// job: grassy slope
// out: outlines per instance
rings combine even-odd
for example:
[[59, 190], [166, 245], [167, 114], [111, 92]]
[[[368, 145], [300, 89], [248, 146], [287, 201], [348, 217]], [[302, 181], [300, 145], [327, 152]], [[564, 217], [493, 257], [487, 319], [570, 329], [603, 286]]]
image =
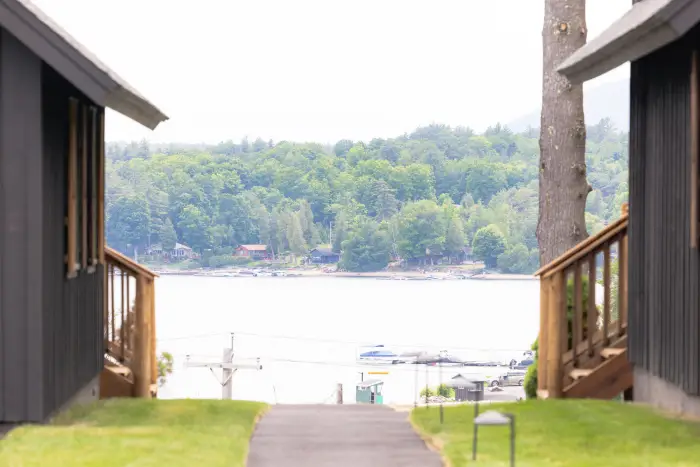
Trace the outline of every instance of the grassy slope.
[[[494, 409], [516, 414], [516, 464], [520, 467], [529, 466], [536, 467], [559, 466], [585, 467], [697, 466], [700, 458], [700, 423], [669, 419], [647, 408], [614, 402], [583, 400], [573, 401], [558, 400], [554, 401], [528, 401], [515, 404], [481, 405], [481, 412]], [[479, 434], [478, 462], [471, 462], [473, 427], [473, 406], [445, 407], [445, 423], [441, 430], [438, 409], [419, 408], [413, 411], [410, 418], [419, 431], [431, 438], [455, 467], [468, 465], [491, 466], [508, 465], [509, 447], [507, 427], [481, 427]]]
[[113, 400], [99, 402], [94, 406], [80, 407], [59, 416], [51, 425], [24, 427], [11, 432], [8, 438], [0, 442], [0, 466], [97, 466], [101, 467], [144, 466], [244, 466], [256, 417], [265, 409], [265, 404], [249, 402], [206, 400]]

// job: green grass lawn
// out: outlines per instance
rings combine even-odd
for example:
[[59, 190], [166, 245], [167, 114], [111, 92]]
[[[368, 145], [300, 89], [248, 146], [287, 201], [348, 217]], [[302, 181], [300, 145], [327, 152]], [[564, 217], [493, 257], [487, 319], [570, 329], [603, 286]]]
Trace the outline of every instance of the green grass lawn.
[[5, 440], [0, 441], [0, 466], [24, 467], [35, 466], [156, 467], [177, 466], [244, 466], [256, 417], [264, 411], [266, 404], [250, 402], [207, 400], [162, 400], [112, 399], [90, 406], [78, 407], [61, 415], [50, 425], [22, 427], [11, 432]]
[[[700, 423], [670, 419], [648, 408], [616, 402], [585, 400], [548, 400], [495, 405], [487, 404], [481, 405], [481, 411], [496, 410], [516, 414], [516, 465], [536, 467], [559, 466], [585, 467], [700, 466]], [[411, 420], [418, 430], [440, 448], [453, 467], [470, 465], [479, 466], [507, 466], [509, 458], [508, 428], [500, 426], [479, 427], [479, 445], [477, 461], [471, 462], [474, 406], [445, 407], [445, 424], [440, 425], [438, 408], [416, 408], [411, 415]]]

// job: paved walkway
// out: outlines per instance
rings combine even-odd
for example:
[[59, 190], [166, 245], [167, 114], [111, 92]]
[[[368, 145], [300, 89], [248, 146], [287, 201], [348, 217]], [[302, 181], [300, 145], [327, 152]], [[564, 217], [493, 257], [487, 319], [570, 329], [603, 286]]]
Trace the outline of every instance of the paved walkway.
[[346, 466], [379, 467], [441, 467], [442, 462], [438, 454], [429, 450], [423, 441], [414, 431], [407, 418], [407, 413], [397, 412], [387, 407], [349, 404], [345, 405], [274, 405], [258, 424], [252, 438], [247, 467], [342, 467]]

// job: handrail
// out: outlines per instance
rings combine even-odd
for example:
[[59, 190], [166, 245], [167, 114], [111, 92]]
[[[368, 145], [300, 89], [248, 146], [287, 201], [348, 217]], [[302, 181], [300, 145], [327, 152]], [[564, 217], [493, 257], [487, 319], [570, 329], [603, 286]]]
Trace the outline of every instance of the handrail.
[[130, 271], [135, 275], [142, 274], [151, 279], [159, 277], [157, 273], [146, 267], [134, 261], [130, 258], [115, 250], [109, 247], [105, 247], [105, 252], [106, 256]]
[[589, 237], [564, 253], [551, 262], [537, 270], [533, 275], [545, 278], [567, 268], [580, 259], [588, 255], [606, 243], [613, 239], [626, 229], [628, 225], [628, 215], [624, 215], [599, 232], [594, 235]]
[[157, 387], [158, 368], [155, 344], [155, 279], [157, 274], [111, 248], [105, 247], [105, 270], [104, 337], [105, 357], [109, 360], [115, 360], [132, 371], [134, 388], [133, 395], [137, 397], [150, 397], [153, 387]]
[[582, 257], [585, 256], [617, 235], [627, 227], [629, 218], [627, 203], [624, 203], [622, 207], [622, 213], [621, 217], [614, 221], [599, 232], [587, 238], [536, 271], [533, 275], [535, 276], [546, 277], [566, 268]]

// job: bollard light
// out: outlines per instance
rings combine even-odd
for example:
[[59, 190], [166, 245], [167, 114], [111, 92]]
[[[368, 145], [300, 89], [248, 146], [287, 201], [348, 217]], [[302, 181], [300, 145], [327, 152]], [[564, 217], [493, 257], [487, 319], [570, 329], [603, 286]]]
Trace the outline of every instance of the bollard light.
[[474, 422], [473, 456], [473, 460], [476, 460], [478, 438], [477, 437], [477, 430], [479, 426], [510, 426], [510, 463], [511, 467], [515, 467], [515, 416], [512, 414], [506, 414], [495, 411], [488, 411], [475, 417]]

